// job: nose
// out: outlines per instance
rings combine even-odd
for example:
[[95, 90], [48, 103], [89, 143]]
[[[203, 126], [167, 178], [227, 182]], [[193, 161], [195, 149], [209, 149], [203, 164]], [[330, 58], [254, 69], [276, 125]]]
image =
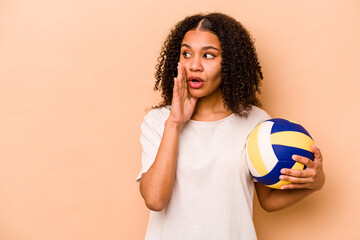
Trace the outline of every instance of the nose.
[[193, 57], [191, 60], [189, 68], [189, 70], [195, 72], [199, 71], [203, 71], [203, 67], [202, 65], [201, 58], [197, 57]]

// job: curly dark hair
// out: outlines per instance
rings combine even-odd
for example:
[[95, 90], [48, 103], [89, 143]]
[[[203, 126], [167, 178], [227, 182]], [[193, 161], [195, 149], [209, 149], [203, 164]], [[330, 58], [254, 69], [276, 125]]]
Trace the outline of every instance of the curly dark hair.
[[209, 31], [217, 35], [222, 49], [221, 78], [221, 82], [220, 86], [223, 97], [224, 107], [241, 116], [246, 116], [252, 105], [261, 106], [260, 102], [255, 94], [260, 92], [260, 84], [263, 76], [254, 44], [253, 40], [248, 32], [240, 23], [230, 16], [220, 13], [211, 13], [206, 15], [198, 14], [187, 17], [176, 25], [171, 31], [164, 43], [159, 57], [155, 75], [156, 81], [154, 90], [160, 90], [163, 100], [156, 108], [159, 108], [167, 105], [171, 105], [173, 92], [174, 79], [177, 75], [177, 65], [179, 61], [181, 44], [184, 36], [187, 31], [196, 29], [204, 31]]

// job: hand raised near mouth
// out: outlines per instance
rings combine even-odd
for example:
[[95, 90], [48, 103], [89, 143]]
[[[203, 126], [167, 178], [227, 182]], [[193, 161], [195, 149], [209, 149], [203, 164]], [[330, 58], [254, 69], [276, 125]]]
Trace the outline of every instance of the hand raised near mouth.
[[177, 67], [178, 73], [177, 77], [174, 79], [174, 83], [172, 103], [169, 120], [175, 123], [181, 127], [184, 123], [190, 119], [194, 111], [197, 100], [198, 99], [192, 96], [188, 91], [186, 79], [186, 73], [183, 65], [179, 62]]

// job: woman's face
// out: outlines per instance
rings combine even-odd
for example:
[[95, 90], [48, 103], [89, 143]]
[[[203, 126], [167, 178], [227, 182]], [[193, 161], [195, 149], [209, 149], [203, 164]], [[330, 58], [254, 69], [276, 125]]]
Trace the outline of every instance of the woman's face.
[[220, 92], [221, 74], [221, 62], [222, 62], [220, 42], [216, 35], [208, 31], [189, 30], [185, 35], [181, 44], [180, 61], [183, 65], [185, 69], [189, 92], [192, 96], [200, 98], [201, 97], [206, 97], [217, 92]]

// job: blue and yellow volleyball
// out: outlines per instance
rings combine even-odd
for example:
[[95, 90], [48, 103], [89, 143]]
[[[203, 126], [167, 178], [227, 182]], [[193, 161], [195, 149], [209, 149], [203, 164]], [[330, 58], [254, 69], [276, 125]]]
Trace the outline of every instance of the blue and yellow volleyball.
[[262, 122], [251, 132], [248, 138], [246, 147], [247, 163], [252, 176], [259, 182], [271, 188], [280, 189], [282, 185], [288, 184], [289, 182], [279, 179], [281, 169], [286, 168], [303, 170], [305, 167], [302, 163], [296, 162], [292, 159], [292, 155], [298, 155], [314, 160], [314, 155], [311, 149], [311, 146], [314, 142], [310, 135], [303, 126], [293, 121], [281, 118], [274, 118]]

